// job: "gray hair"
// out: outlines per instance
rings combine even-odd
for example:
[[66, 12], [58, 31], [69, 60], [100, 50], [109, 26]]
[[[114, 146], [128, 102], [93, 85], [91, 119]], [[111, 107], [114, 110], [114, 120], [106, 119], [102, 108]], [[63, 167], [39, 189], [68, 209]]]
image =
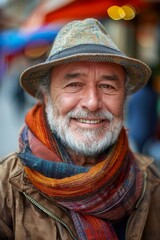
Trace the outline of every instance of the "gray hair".
[[38, 88], [36, 97], [41, 101], [43, 102], [43, 95], [46, 94], [50, 94], [50, 90], [51, 76], [52, 71], [49, 71], [47, 74], [41, 81]]

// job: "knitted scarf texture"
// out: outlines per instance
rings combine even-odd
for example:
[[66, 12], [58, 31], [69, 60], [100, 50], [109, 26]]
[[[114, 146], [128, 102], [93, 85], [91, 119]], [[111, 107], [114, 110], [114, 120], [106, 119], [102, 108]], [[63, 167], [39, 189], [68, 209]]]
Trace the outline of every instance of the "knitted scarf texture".
[[143, 184], [143, 175], [134, 161], [134, 157], [129, 148], [125, 129], [123, 128], [116, 143], [114, 144], [104, 160], [99, 162], [95, 166], [89, 167], [77, 166], [72, 161], [58, 139], [52, 134], [48, 126], [43, 105], [36, 105], [26, 114], [26, 124], [21, 131], [19, 141], [20, 151], [18, 155], [22, 160], [26, 174], [33, 185], [38, 189], [47, 195], [52, 197], [54, 201], [66, 208], [70, 211], [79, 240], [116, 240], [117, 237], [112, 224], [121, 220], [132, 212], [142, 192]]

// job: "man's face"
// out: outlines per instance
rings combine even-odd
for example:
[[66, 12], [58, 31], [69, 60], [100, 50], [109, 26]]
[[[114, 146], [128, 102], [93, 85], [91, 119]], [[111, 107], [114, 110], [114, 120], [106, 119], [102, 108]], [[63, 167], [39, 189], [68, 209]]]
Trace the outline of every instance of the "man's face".
[[70, 63], [61, 65], [54, 67], [51, 78], [50, 92], [50, 96], [46, 94], [44, 96], [48, 121], [52, 131], [57, 134], [65, 145], [75, 151], [83, 155], [90, 156], [95, 156], [114, 143], [118, 136], [123, 123], [123, 110], [125, 95], [125, 72], [121, 66], [117, 64], [111, 63], [83, 62], [78, 62], [76, 63]]

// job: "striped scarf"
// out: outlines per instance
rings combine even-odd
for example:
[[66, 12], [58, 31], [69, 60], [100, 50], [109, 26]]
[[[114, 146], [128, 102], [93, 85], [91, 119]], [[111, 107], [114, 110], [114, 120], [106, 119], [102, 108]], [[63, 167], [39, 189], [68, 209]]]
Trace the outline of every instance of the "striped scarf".
[[124, 128], [122, 130], [116, 143], [111, 149], [104, 160], [91, 167], [78, 166], [74, 164], [67, 154], [64, 148], [51, 132], [48, 127], [44, 111], [43, 105], [37, 105], [26, 114], [26, 125], [21, 132], [19, 141], [20, 151], [19, 156], [24, 164], [25, 171], [29, 179], [35, 187], [44, 193], [50, 196], [59, 204], [69, 209], [78, 235], [78, 239], [83, 240], [107, 240], [105, 239], [114, 240], [118, 239], [111, 223], [121, 220], [124, 217], [131, 214], [141, 194], [143, 186], [143, 176], [136, 164], [133, 156], [129, 148], [126, 134]]

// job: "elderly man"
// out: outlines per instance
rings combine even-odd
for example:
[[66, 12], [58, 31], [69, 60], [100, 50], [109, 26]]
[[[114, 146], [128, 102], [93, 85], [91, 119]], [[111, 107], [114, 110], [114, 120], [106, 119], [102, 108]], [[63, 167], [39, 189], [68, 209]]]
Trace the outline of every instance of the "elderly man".
[[19, 139], [19, 152], [8, 157], [1, 163], [0, 172], [0, 239], [33, 240], [67, 240], [71, 239], [88, 240], [105, 240], [128, 239], [156, 240], [160, 239], [160, 175], [149, 158], [135, 154], [129, 148], [126, 131], [123, 125], [124, 106], [127, 95], [133, 93], [145, 85], [151, 74], [149, 67], [141, 61], [131, 58], [122, 53], [113, 42], [103, 26], [96, 19], [87, 19], [82, 21], [74, 21], [63, 27], [55, 40], [49, 56], [46, 62], [34, 66], [26, 70], [21, 76], [21, 85], [28, 93], [41, 100], [27, 113], [24, 126], [21, 131]]

